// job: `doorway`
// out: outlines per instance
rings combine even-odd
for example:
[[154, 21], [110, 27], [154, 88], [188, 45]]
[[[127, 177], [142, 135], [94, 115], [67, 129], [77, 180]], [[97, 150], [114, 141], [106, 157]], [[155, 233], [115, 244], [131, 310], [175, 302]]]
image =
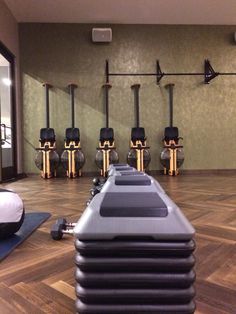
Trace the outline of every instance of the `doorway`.
[[15, 178], [17, 173], [16, 168], [16, 151], [15, 120], [15, 87], [14, 74], [15, 64], [14, 57], [8, 49], [4, 45], [0, 43], [0, 125], [1, 129], [0, 136], [0, 182], [6, 181]]

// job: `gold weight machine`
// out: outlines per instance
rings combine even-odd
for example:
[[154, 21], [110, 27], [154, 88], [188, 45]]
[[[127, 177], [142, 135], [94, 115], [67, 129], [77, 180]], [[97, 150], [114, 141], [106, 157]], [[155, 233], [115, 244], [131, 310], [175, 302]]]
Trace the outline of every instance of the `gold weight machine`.
[[39, 148], [36, 149], [37, 153], [35, 158], [35, 162], [36, 166], [40, 169], [42, 178], [47, 179], [51, 178], [56, 176], [56, 170], [59, 165], [59, 156], [56, 151], [56, 139], [54, 129], [50, 127], [49, 104], [49, 91], [52, 86], [46, 82], [43, 86], [45, 87], [46, 105], [46, 128], [41, 128], [40, 131]]
[[65, 137], [64, 150], [61, 156], [61, 161], [63, 166], [66, 171], [66, 174], [68, 178], [75, 178], [82, 175], [82, 170], [81, 170], [85, 163], [85, 158], [83, 153], [81, 149], [80, 138], [80, 132], [79, 128], [75, 128], [75, 119], [74, 96], [75, 98], [74, 92], [77, 87], [77, 85], [73, 84], [69, 84], [68, 87], [70, 92], [71, 100], [71, 117], [72, 123], [71, 127], [66, 129], [65, 133]]
[[145, 170], [148, 166], [151, 160], [150, 152], [149, 151], [150, 147], [147, 146], [145, 134], [145, 129], [139, 126], [139, 94], [140, 84], [135, 84], [131, 86], [131, 88], [134, 92], [134, 103], [136, 110], [136, 127], [132, 128], [131, 133], [130, 150], [127, 157], [127, 161], [130, 166], [134, 167], [139, 171], [145, 171]]
[[105, 98], [106, 120], [106, 127], [100, 129], [99, 147], [97, 147], [97, 151], [95, 159], [96, 164], [100, 170], [100, 172], [101, 176], [106, 177], [108, 169], [110, 164], [118, 163], [119, 162], [119, 158], [118, 154], [116, 150], [114, 136], [114, 129], [109, 127], [109, 89], [111, 89], [111, 84], [107, 83], [102, 86], [104, 90], [105, 94]]
[[169, 93], [170, 120], [170, 126], [165, 128], [163, 141], [164, 147], [163, 151], [161, 153], [161, 164], [163, 165], [164, 169], [164, 174], [167, 174], [171, 176], [174, 176], [179, 174], [179, 169], [183, 163], [184, 161], [184, 157], [183, 146], [179, 144], [179, 140], [184, 138], [180, 137], [179, 136], [179, 131], [177, 127], [173, 127], [173, 92], [174, 84], [170, 84], [166, 85], [166, 89], [168, 89]]

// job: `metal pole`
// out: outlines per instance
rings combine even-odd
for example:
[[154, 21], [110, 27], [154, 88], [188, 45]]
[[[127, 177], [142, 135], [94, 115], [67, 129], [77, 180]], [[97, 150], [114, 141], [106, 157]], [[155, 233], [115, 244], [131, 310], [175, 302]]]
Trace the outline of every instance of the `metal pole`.
[[45, 88], [45, 95], [46, 111], [46, 128], [49, 128], [50, 126], [50, 119], [49, 104], [49, 89], [53, 86], [47, 83], [44, 83], [43, 85]]
[[168, 88], [169, 94], [169, 106], [170, 114], [169, 112], [170, 116], [170, 127], [173, 127], [173, 94], [174, 84], [168, 84], [164, 87], [166, 87], [167, 90]]
[[111, 84], [107, 83], [103, 85], [103, 87], [105, 91], [105, 106], [106, 122], [106, 128], [109, 128], [109, 90], [112, 86]]
[[109, 83], [109, 61], [107, 58], [106, 62], [105, 73], [106, 71], [105, 75], [106, 73], [106, 83]]
[[74, 99], [74, 91], [78, 86], [75, 84], [72, 83], [68, 85], [71, 98], [71, 127], [74, 128], [75, 126], [75, 114]]
[[139, 115], [139, 90], [141, 85], [139, 84], [135, 84], [131, 86], [131, 89], [135, 90], [134, 91], [134, 103], [136, 110], [136, 127], [139, 127], [140, 122]]

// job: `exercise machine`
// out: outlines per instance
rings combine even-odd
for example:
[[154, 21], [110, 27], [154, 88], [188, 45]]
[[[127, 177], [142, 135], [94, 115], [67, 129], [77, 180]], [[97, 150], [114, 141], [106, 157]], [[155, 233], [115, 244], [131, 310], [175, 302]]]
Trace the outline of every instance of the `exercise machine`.
[[50, 124], [49, 103], [49, 91], [53, 86], [47, 83], [44, 83], [43, 86], [45, 87], [46, 113], [46, 128], [41, 128], [40, 131], [39, 148], [36, 149], [37, 153], [35, 159], [35, 163], [37, 167], [41, 170], [41, 178], [48, 179], [56, 176], [56, 170], [59, 165], [59, 156], [56, 150], [56, 140], [54, 128], [50, 128]]
[[151, 158], [149, 150], [150, 147], [147, 146], [146, 141], [145, 133], [145, 129], [139, 126], [139, 94], [140, 84], [135, 84], [131, 86], [131, 88], [134, 92], [134, 104], [136, 111], [136, 127], [132, 128], [131, 133], [130, 150], [128, 154], [127, 159], [129, 165], [136, 168], [139, 171], [145, 171], [145, 170], [148, 166], [151, 160]]
[[118, 154], [116, 150], [114, 136], [114, 129], [109, 127], [109, 89], [111, 89], [111, 84], [107, 83], [103, 85], [103, 87], [105, 95], [105, 99], [106, 121], [106, 127], [100, 129], [100, 132], [99, 147], [97, 147], [97, 151], [95, 159], [96, 164], [100, 170], [100, 172], [101, 176], [106, 177], [108, 169], [110, 164], [118, 163], [119, 159], [119, 158]]
[[71, 98], [71, 127], [66, 129], [65, 133], [65, 137], [64, 150], [61, 156], [61, 162], [63, 166], [66, 171], [67, 177], [74, 178], [82, 175], [81, 170], [85, 163], [85, 158], [81, 148], [80, 139], [80, 132], [79, 128], [75, 128], [75, 105], [74, 107], [75, 90], [78, 86], [74, 84], [69, 84], [68, 86]]
[[179, 144], [179, 140], [184, 138], [180, 137], [179, 136], [179, 132], [178, 127], [174, 127], [173, 124], [173, 94], [174, 84], [168, 84], [165, 86], [169, 93], [170, 123], [169, 127], [165, 128], [163, 141], [164, 145], [164, 149], [161, 153], [161, 164], [163, 165], [164, 169], [164, 174], [167, 174], [171, 176], [174, 176], [179, 174], [179, 169], [183, 163], [184, 161], [184, 157], [183, 146]]

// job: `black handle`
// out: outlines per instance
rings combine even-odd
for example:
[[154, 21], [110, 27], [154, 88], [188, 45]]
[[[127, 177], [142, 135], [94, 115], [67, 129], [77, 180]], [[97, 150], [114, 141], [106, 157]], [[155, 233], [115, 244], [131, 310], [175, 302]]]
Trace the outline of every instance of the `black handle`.
[[167, 89], [168, 89], [169, 93], [169, 100], [170, 116], [170, 127], [173, 127], [173, 94], [174, 84], [170, 83], [172, 84], [168, 84], [164, 87]]
[[140, 123], [139, 112], [139, 90], [141, 86], [140, 84], [135, 84], [131, 86], [131, 89], [135, 90], [134, 91], [134, 103], [136, 110], [136, 127], [139, 127]]
[[106, 120], [106, 128], [109, 128], [109, 90], [112, 86], [111, 84], [107, 83], [102, 86], [105, 92], [105, 104]]
[[48, 83], [44, 83], [43, 85], [45, 88], [45, 96], [46, 112], [46, 127], [49, 128], [50, 126], [50, 119], [49, 104], [49, 89], [52, 88], [52, 85]]
[[75, 126], [75, 116], [74, 101], [75, 94], [74, 93], [75, 90], [78, 86], [76, 84], [70, 83], [68, 86], [71, 98], [71, 125], [73, 129]]

